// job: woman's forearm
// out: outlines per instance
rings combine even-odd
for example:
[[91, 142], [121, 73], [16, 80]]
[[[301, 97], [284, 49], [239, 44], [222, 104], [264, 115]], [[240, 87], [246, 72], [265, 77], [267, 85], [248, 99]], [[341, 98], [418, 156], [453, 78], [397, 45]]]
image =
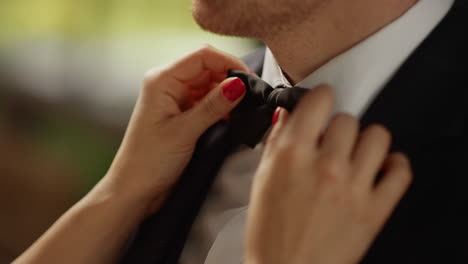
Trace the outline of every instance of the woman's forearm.
[[14, 262], [15, 264], [34, 263], [66, 263], [70, 264], [77, 263], [114, 263], [134, 230], [143, 219], [148, 209], [146, 204], [134, 196], [115, 190], [110, 190], [109, 186], [101, 182], [87, 195], [70, 209], [39, 239], [21, 256]]
[[205, 47], [186, 56], [167, 67], [151, 70], [145, 76], [142, 89], [126, 131], [123, 141], [106, 177], [84, 198], [67, 212], [39, 239], [21, 256], [15, 262], [16, 264], [31, 263], [114, 263], [118, 258], [126, 242], [138, 225], [148, 214], [155, 213], [162, 205], [190, 161], [198, 139], [208, 128], [226, 116], [240, 102], [246, 91], [246, 87], [239, 78], [227, 78], [226, 69], [248, 71], [247, 67], [238, 59], [210, 47]]

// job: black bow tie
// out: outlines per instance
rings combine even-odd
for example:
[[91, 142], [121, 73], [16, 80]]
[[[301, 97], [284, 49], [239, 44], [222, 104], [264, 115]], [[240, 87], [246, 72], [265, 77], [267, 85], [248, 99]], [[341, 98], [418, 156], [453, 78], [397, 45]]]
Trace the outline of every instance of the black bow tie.
[[238, 143], [242, 143], [247, 145], [252, 148], [261, 141], [271, 124], [271, 119], [276, 107], [280, 106], [291, 112], [294, 108], [300, 99], [309, 89], [298, 87], [293, 87], [289, 88], [284, 86], [274, 88], [258, 77], [256, 75], [239, 71], [230, 70], [227, 77], [237, 77], [242, 80], [246, 87], [246, 92], [245, 96], [242, 100], [231, 113], [231, 117], [230, 121], [233, 134], [237, 139]]

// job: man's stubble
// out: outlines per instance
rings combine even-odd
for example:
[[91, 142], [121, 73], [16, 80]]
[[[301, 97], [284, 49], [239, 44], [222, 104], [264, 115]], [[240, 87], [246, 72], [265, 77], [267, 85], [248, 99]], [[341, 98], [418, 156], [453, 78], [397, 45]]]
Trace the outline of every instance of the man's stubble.
[[192, 7], [193, 15], [197, 23], [205, 30], [218, 34], [231, 36], [248, 37], [263, 40], [271, 39], [283, 32], [291, 31], [298, 25], [311, 19], [315, 10], [329, 0], [192, 0]]

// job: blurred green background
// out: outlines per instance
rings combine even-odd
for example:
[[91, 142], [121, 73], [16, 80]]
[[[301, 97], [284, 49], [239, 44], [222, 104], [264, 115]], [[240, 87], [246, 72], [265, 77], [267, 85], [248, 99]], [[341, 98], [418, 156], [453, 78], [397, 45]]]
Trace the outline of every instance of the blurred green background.
[[154, 66], [163, 65], [200, 46], [207, 43], [238, 56], [243, 56], [254, 50], [258, 43], [247, 39], [221, 37], [202, 31], [192, 19], [189, 0], [135, 0], [131, 1], [117, 0], [1, 0], [0, 5], [0, 239], [0, 263], [8, 263], [28, 246], [68, 208], [88, 191], [105, 173], [118, 147], [140, 87], [142, 77], [146, 70]]

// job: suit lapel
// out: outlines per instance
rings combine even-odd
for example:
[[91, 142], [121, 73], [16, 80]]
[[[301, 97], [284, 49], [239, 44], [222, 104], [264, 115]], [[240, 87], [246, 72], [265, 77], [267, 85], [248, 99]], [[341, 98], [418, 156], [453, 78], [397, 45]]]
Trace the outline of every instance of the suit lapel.
[[444, 19], [403, 65], [394, 77], [374, 100], [361, 120], [363, 128], [372, 123], [384, 124], [391, 132], [393, 136], [392, 150], [405, 152], [411, 160], [414, 177], [413, 184], [372, 246], [362, 263], [453, 263], [454, 255], [447, 252], [462, 252], [454, 247], [467, 242], [466, 234], [467, 230], [463, 211], [467, 210], [467, 198], [463, 189], [468, 183], [465, 170], [467, 141], [467, 94], [468, 78], [466, 64], [468, 60], [468, 38], [464, 28], [468, 23], [468, 9], [465, 1], [458, 1]]
[[363, 127], [376, 122], [386, 125], [391, 131], [397, 140], [394, 145], [396, 149], [410, 144], [414, 147], [437, 137], [461, 132], [459, 121], [462, 121], [462, 115], [466, 113], [463, 108], [466, 103], [466, 61], [468, 53], [466, 49], [468, 42], [466, 34], [462, 33], [467, 22], [466, 15], [466, 8], [460, 8], [456, 3], [443, 20], [430, 35], [415, 51], [381, 92], [375, 98], [365, 113], [362, 119]]

